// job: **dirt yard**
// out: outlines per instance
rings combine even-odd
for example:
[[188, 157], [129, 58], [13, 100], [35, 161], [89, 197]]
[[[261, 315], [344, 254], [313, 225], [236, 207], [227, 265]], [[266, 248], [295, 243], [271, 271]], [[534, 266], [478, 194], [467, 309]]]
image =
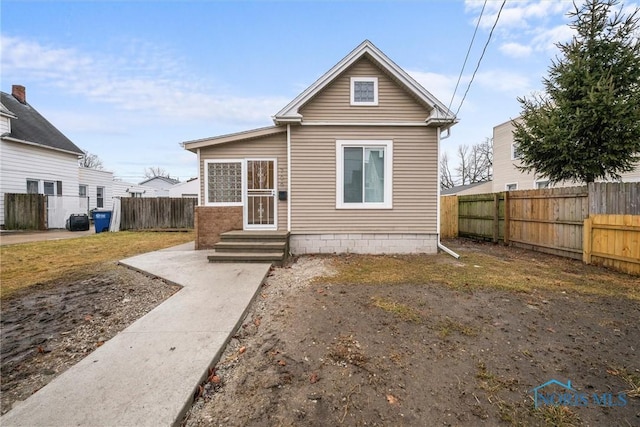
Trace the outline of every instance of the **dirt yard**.
[[[186, 426], [360, 425], [397, 426], [449, 425], [454, 426], [501, 425], [601, 425], [640, 426], [640, 279], [557, 257], [493, 245], [456, 241], [449, 246], [463, 255], [458, 261], [446, 255], [407, 257], [303, 257], [287, 268], [274, 269], [208, 380], [199, 389], [194, 405], [182, 423]], [[87, 279], [62, 281], [36, 287], [2, 302], [2, 413], [41, 387], [178, 289], [110, 263]], [[569, 405], [534, 407], [534, 388], [553, 379], [571, 386], [585, 400]], [[546, 390], [562, 397], [563, 390], [555, 384]]]
[[180, 288], [110, 263], [96, 268], [94, 276], [80, 280], [59, 281], [29, 288], [2, 302], [1, 331], [1, 413], [6, 413], [15, 402], [24, 400], [140, 317], [148, 312]]
[[[626, 297], [575, 293], [573, 287], [538, 290], [538, 278], [549, 268], [560, 286], [570, 278], [576, 285], [603, 277], [602, 287], [640, 285], [638, 279], [583, 265], [578, 262], [541, 254], [485, 244], [453, 242], [453, 248], [464, 255], [459, 261], [444, 255], [421, 258], [424, 263], [444, 263], [448, 269], [476, 268], [480, 272], [484, 265], [468, 265], [469, 260], [482, 264], [482, 258], [473, 258], [474, 253], [493, 258], [511, 268], [528, 270], [517, 290], [505, 290], [498, 286], [458, 286], [429, 283], [359, 284], [341, 283], [331, 276], [335, 270], [348, 269], [360, 261], [358, 257], [304, 257], [287, 269], [274, 269], [243, 324], [208, 379], [199, 390], [200, 395], [182, 424], [186, 426], [308, 426], [323, 425], [417, 426], [538, 425], [561, 426], [640, 426], [640, 302]], [[573, 387], [582, 400], [559, 406], [544, 404], [535, 409], [533, 389], [553, 379]], [[557, 398], [566, 391], [553, 384], [543, 391]]]

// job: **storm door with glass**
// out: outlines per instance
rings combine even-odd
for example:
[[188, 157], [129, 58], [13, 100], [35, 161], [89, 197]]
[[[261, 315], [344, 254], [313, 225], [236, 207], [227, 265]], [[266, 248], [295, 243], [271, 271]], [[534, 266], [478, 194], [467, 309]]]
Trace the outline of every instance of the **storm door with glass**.
[[246, 160], [246, 198], [244, 206], [244, 222], [245, 229], [277, 229], [276, 175], [276, 160]]

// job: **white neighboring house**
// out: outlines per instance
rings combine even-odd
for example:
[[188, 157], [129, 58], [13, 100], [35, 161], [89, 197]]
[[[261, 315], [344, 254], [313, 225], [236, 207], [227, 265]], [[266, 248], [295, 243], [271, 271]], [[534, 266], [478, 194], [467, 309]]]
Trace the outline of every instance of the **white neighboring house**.
[[112, 210], [113, 202], [113, 172], [81, 167], [78, 169], [79, 177], [79, 197], [88, 198], [88, 206], [89, 210], [97, 209], [102, 210]]
[[49, 195], [48, 228], [63, 228], [66, 220], [71, 213], [83, 213], [87, 210], [78, 196], [79, 186], [78, 160], [83, 154], [82, 150], [71, 141], [29, 104], [26, 99], [26, 90], [24, 86], [14, 85], [11, 94], [1, 92], [0, 125], [0, 224], [4, 225], [4, 193], [37, 193]]
[[[519, 171], [516, 167], [520, 165], [520, 161], [518, 157], [517, 146], [514, 142], [513, 131], [515, 129], [511, 120], [494, 127], [493, 133], [493, 184], [492, 192], [510, 191], [530, 189], [537, 189], [549, 187], [549, 182], [544, 178], [539, 177], [534, 173], [527, 173]], [[621, 175], [621, 182], [640, 182], [640, 164], [635, 170]], [[553, 185], [553, 187], [563, 187], [581, 185], [580, 183], [570, 182], [564, 182]]]
[[139, 185], [156, 189], [156, 197], [169, 197], [169, 189], [180, 182], [179, 180], [171, 178], [159, 176], [157, 176], [139, 183]]
[[169, 197], [176, 198], [188, 197], [195, 198], [199, 197], [200, 185], [200, 179], [196, 177], [180, 183], [176, 184], [169, 189]]
[[143, 197], [157, 197], [156, 188], [148, 186], [122, 181], [118, 179], [113, 179], [113, 198]]

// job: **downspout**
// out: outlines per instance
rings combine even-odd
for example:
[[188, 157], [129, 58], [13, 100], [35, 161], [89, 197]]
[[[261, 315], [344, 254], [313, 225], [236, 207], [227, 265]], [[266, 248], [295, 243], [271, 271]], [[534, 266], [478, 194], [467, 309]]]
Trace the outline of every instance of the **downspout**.
[[287, 231], [291, 233], [291, 136], [290, 131], [291, 129], [290, 124], [287, 124]]
[[455, 258], [457, 259], [461, 256], [442, 244], [440, 240], [440, 225], [441, 223], [440, 214], [441, 216], [440, 203], [441, 177], [439, 169], [440, 159], [440, 140], [450, 137], [450, 126], [447, 130], [447, 135], [443, 137], [441, 136], [440, 127], [437, 127], [437, 157], [438, 161], [437, 180], [437, 228], [438, 232], [437, 237], [437, 245], [439, 249], [445, 252]]

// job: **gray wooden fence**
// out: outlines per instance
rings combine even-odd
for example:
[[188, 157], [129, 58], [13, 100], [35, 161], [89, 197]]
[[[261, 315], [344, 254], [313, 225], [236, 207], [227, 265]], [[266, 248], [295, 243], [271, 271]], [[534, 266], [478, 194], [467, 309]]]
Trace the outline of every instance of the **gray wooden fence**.
[[47, 196], [40, 194], [29, 194], [5, 193], [4, 202], [4, 227], [8, 230], [47, 230]]
[[197, 202], [197, 198], [121, 198], [121, 217], [120, 230], [178, 229], [190, 229], [194, 228], [194, 212]]

